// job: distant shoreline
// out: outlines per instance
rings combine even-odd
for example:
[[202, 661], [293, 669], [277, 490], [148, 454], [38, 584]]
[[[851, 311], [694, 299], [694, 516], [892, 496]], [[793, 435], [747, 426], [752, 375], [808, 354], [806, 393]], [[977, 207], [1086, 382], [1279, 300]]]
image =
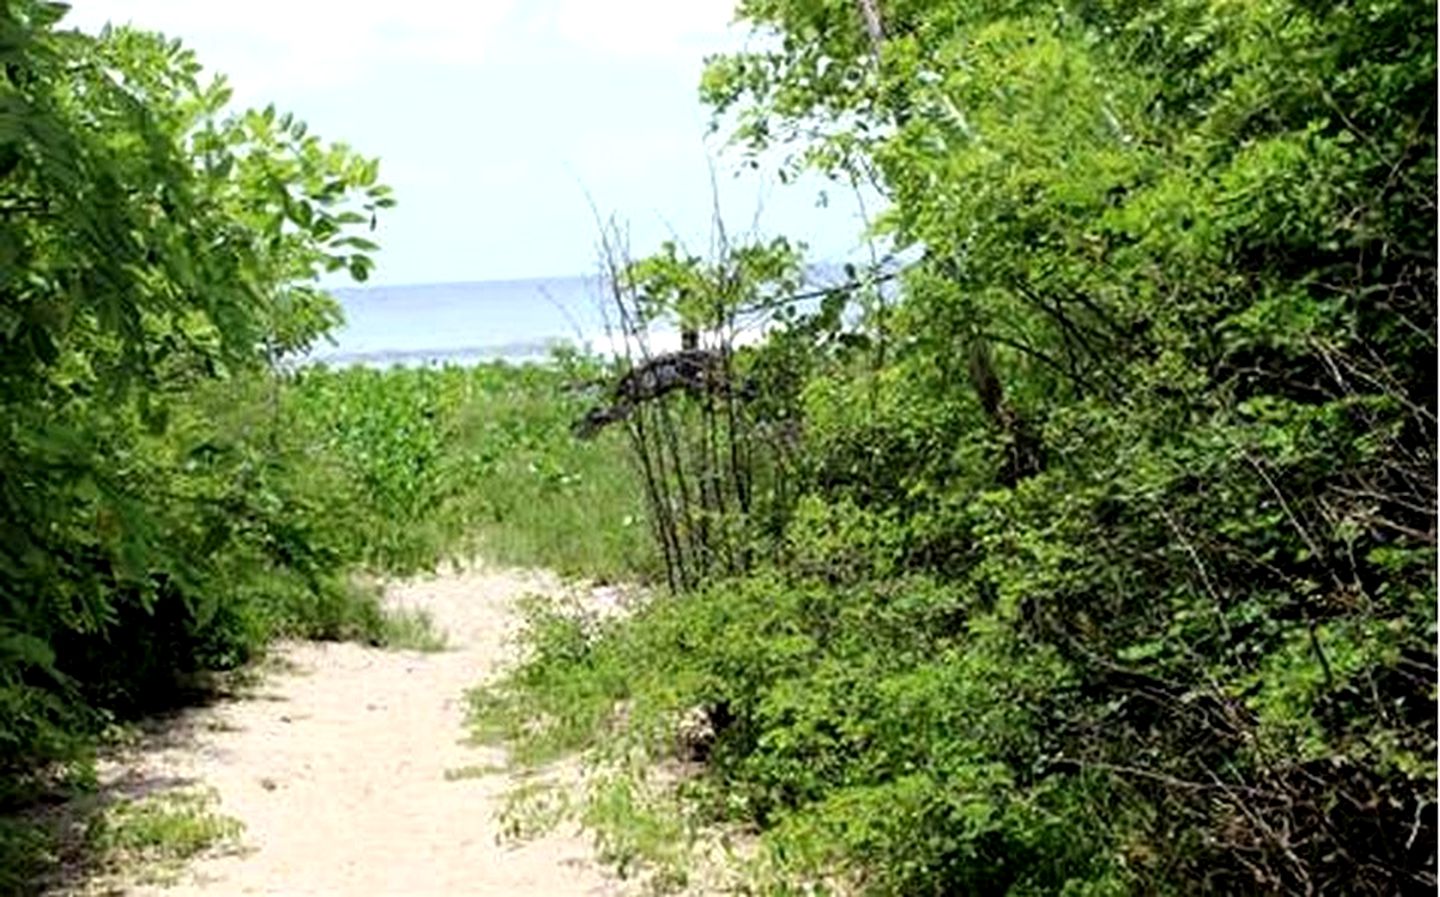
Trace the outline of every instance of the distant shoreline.
[[[314, 352], [295, 361], [295, 367], [323, 364], [328, 367], [362, 366], [384, 368], [395, 366], [408, 367], [458, 365], [465, 366], [493, 362], [521, 364], [542, 364], [551, 361], [557, 351], [575, 351], [590, 355], [613, 356], [623, 354], [623, 350], [611, 336], [600, 334], [579, 341], [567, 338], [551, 338], [490, 345], [383, 350]], [[647, 351], [653, 355], [680, 350], [682, 340], [679, 331], [671, 329], [653, 331], [647, 335]], [[764, 336], [764, 329], [753, 328], [739, 333], [732, 344], [737, 346], [758, 343]]]

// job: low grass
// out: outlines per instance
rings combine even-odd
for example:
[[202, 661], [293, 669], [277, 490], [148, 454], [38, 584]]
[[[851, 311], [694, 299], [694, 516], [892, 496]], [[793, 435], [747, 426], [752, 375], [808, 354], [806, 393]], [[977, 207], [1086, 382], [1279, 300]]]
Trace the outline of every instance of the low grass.
[[642, 485], [630, 459], [623, 432], [617, 427], [588, 441], [574, 438], [570, 428], [591, 403], [573, 385], [598, 374], [590, 365], [512, 368], [497, 364], [470, 372], [462, 400], [455, 411], [449, 441], [456, 469], [470, 479], [467, 489], [454, 499], [463, 509], [474, 549], [490, 560], [507, 565], [544, 567], [565, 575], [612, 581], [633, 579], [655, 571], [655, 553], [646, 524]]
[[676, 893], [717, 870], [706, 858], [718, 832], [678, 795], [688, 785], [684, 771], [661, 755], [666, 720], [658, 716], [636, 717], [637, 708], [628, 700], [634, 688], [646, 687], [629, 676], [641, 668], [631, 651], [639, 646], [614, 638], [619, 631], [630, 631], [624, 618], [596, 622], [577, 615], [560, 599], [532, 596], [519, 604], [525, 620], [519, 648], [525, 660], [506, 677], [470, 692], [472, 734], [477, 743], [503, 745], [520, 783], [510, 794], [501, 818], [504, 833], [515, 840], [537, 837], [564, 823], [577, 824], [593, 832], [599, 857], [624, 878], [639, 880], [648, 894]]
[[498, 816], [503, 838], [518, 841], [535, 838], [553, 831], [566, 820], [575, 818], [576, 811], [573, 795], [575, 791], [574, 782], [562, 782], [560, 777], [538, 771], [533, 771], [521, 776], [520, 781], [507, 792], [505, 803]]
[[431, 653], [443, 651], [447, 649], [447, 636], [444, 631], [437, 629], [430, 614], [422, 609], [401, 608], [385, 611], [378, 641], [381, 647], [393, 650], [404, 650]]
[[696, 846], [701, 834], [692, 815], [674, 800], [669, 787], [647, 782], [633, 771], [619, 770], [597, 777], [588, 784], [587, 798], [579, 817], [582, 824], [595, 832], [598, 855], [624, 878], [642, 877], [651, 893], [661, 894], [679, 891], [689, 884], [697, 864]]
[[174, 882], [185, 862], [205, 852], [217, 849], [239, 849], [243, 826], [239, 821], [215, 812], [217, 794], [208, 790], [176, 790], [133, 799], [122, 800], [105, 807], [92, 818], [86, 832], [87, 846], [101, 869], [110, 874], [152, 883]]
[[[625, 678], [634, 666], [612, 649], [616, 643], [601, 637], [615, 622], [588, 625], [554, 599], [532, 595], [518, 604], [524, 620], [518, 649], [525, 661], [501, 679], [478, 687], [469, 692], [471, 732], [476, 743], [505, 746], [517, 768], [534, 769], [596, 746], [608, 731], [632, 684]], [[584, 675], [576, 675], [577, 667], [584, 667]]]
[[620, 877], [640, 884], [642, 893], [653, 895], [673, 894], [695, 888], [700, 893], [731, 893], [750, 883], [763, 881], [760, 868], [737, 847], [736, 832], [707, 820], [683, 797], [688, 781], [673, 767], [638, 756], [628, 761], [590, 751], [583, 762], [573, 761], [521, 768], [499, 817], [503, 837], [517, 842], [537, 838], [566, 825], [577, 825], [592, 833], [597, 857]]

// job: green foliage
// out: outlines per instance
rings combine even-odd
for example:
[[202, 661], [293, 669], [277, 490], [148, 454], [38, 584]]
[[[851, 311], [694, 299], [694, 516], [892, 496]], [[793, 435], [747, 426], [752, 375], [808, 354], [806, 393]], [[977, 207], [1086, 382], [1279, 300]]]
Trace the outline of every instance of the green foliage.
[[[276, 635], [424, 642], [419, 621], [389, 617], [351, 575], [422, 571], [463, 550], [609, 578], [665, 567], [676, 592], [619, 621], [537, 604], [520, 668], [474, 698], [480, 733], [511, 740], [526, 763], [603, 745], [621, 773], [576, 807], [604, 829], [615, 860], [662, 857], [668, 882], [684, 878], [672, 844], [696, 814], [759, 829], [776, 892], [837, 883], [878, 894], [1432, 893], [1436, 874], [1435, 7], [1412, 0], [1320, 4], [1295, 0], [742, 1], [739, 14], [772, 38], [709, 63], [701, 94], [747, 150], [787, 149], [786, 175], [803, 166], [876, 186], [888, 201], [875, 229], [910, 257], [893, 298], [858, 282], [793, 308], [803, 264], [791, 241], [728, 248], [709, 264], [674, 248], [613, 271], [627, 326], [664, 317], [719, 342], [720, 384], [658, 397], [594, 443], [569, 439], [585, 405], [575, 385], [607, 372], [579, 358], [547, 367], [277, 372], [338, 319], [315, 277], [328, 270], [368, 277], [374, 212], [392, 204], [375, 165], [271, 109], [226, 115], [227, 89], [174, 42], [122, 29], [94, 38], [59, 30], [60, 4], [11, 0], [0, 5], [0, 810], [51, 786], [112, 716], [174, 697], [190, 672], [242, 663]], [[680, 751], [705, 762], [678, 816], [647, 816], [630, 761]], [[764, 308], [778, 323], [761, 346], [731, 344], [739, 317]], [[7, 823], [0, 857], [37, 847]]]
[[537, 766], [575, 751], [604, 731], [617, 703], [631, 691], [626, 678], [632, 670], [621, 647], [593, 637], [594, 633], [583, 615], [536, 596], [521, 603], [525, 626], [521, 629], [519, 652], [527, 661], [496, 685], [478, 688], [470, 694], [475, 737], [484, 742], [500, 741], [510, 744], [515, 761], [528, 766]]
[[592, 784], [580, 817], [582, 823], [597, 833], [596, 844], [598, 857], [615, 868], [623, 879], [643, 875], [649, 893], [661, 894], [678, 891], [689, 885], [695, 831], [677, 807], [658, 804], [633, 776], [614, 775]]
[[566, 434], [580, 399], [566, 388], [594, 371], [577, 358], [556, 369], [288, 370], [291, 360], [340, 320], [337, 304], [316, 285], [320, 274], [343, 269], [363, 281], [371, 268], [373, 216], [394, 203], [374, 161], [309, 134], [304, 124], [271, 108], [230, 114], [224, 79], [207, 80], [192, 53], [158, 36], [120, 28], [92, 37], [59, 29], [60, 5], [15, 0], [0, 5], [0, 218], [0, 711], [0, 812], [53, 786], [52, 765], [80, 758], [109, 719], [176, 701], [199, 671], [239, 667], [279, 636], [354, 640], [424, 649], [440, 645], [423, 618], [382, 612], [376, 589], [359, 586], [354, 573], [411, 574], [478, 545], [492, 558], [616, 576], [644, 569], [650, 554], [630, 473], [612, 440], [575, 447]]
[[101, 809], [90, 821], [86, 831], [87, 843], [103, 867], [123, 876], [164, 883], [174, 879], [185, 861], [205, 851], [228, 845], [234, 848], [244, 829], [238, 821], [215, 813], [216, 796], [211, 792], [171, 791], [140, 798], [122, 800]]
[[[889, 202], [875, 228], [911, 257], [893, 306], [858, 303], [854, 339], [829, 339], [808, 316], [735, 356], [736, 369], [763, 372], [754, 401], [793, 438], [757, 448], [784, 470], [788, 499], [743, 520], [739, 537], [762, 563], [594, 631], [566, 617], [544, 617], [525, 667], [477, 701], [477, 718], [519, 740], [522, 757], [601, 741], [615, 725], [652, 753], [671, 752], [677, 715], [702, 707], [717, 732], [694, 801], [715, 816], [755, 823], [795, 888], [839, 876], [868, 893], [1427, 893], [1435, 887], [1435, 7], [1420, 2], [912, 2], [745, 0], [739, 14], [768, 35], [750, 50], [710, 60], [701, 93], [746, 150], [788, 149], [787, 172], [802, 165], [875, 184]], [[670, 251], [635, 270], [675, 272]]]
[[[15, 709], [2, 730], [16, 746], [4, 783], [7, 804], [22, 804], [39, 789], [56, 790], [51, 760], [83, 756], [101, 724], [113, 714], [143, 710], [190, 694], [190, 672], [243, 665], [276, 636], [358, 640], [402, 650], [443, 651], [445, 638], [422, 612], [382, 608], [376, 578], [424, 571], [478, 548], [489, 558], [611, 575], [644, 575], [652, 555], [642, 527], [623, 524], [641, 516], [640, 498], [620, 443], [609, 439], [580, 443], [567, 436], [579, 399], [563, 391], [584, 369], [514, 368], [498, 364], [469, 368], [368, 370], [308, 368], [290, 376], [237, 376], [192, 387], [162, 433], [137, 436], [145, 464], [134, 467], [133, 495], [173, 553], [196, 567], [189, 582], [206, 600], [193, 611], [175, 595], [159, 593], [148, 608], [121, 606], [102, 637], [62, 633], [18, 645], [58, 660], [68, 679], [60, 686], [0, 690]], [[34, 853], [31, 828], [0, 828], [0, 854], [25, 858]], [[12, 885], [21, 894], [35, 869], [28, 869]]]
[[[66, 770], [83, 766], [96, 737], [113, 717], [171, 703], [190, 693], [196, 672], [241, 665], [278, 635], [385, 640], [398, 632], [381, 612], [375, 594], [352, 586], [349, 571], [365, 558], [335, 518], [344, 468], [283, 433], [282, 382], [267, 372], [283, 358], [303, 350], [338, 320], [338, 306], [316, 286], [319, 273], [344, 267], [361, 279], [369, 271], [373, 214], [393, 203], [373, 161], [308, 134], [303, 124], [272, 109], [231, 115], [223, 79], [206, 80], [192, 54], [159, 36], [119, 28], [94, 38], [60, 29], [61, 4], [11, 0], [0, 10], [0, 422], [0, 828], [4, 891], [22, 891], [44, 855], [29, 826], [9, 816], [40, 793], [68, 790]], [[112, 832], [115, 837], [164, 818], [140, 814]]]
[[33, 883], [39, 875], [45, 871], [53, 856], [55, 848], [54, 841], [44, 827], [29, 821], [0, 815], [0, 894], [11, 895], [21, 895], [33, 890]]
[[391, 199], [375, 179], [375, 163], [305, 133], [304, 125], [274, 111], [229, 114], [224, 79], [205, 80], [193, 54], [158, 36], [121, 28], [93, 37], [60, 29], [63, 4], [13, 0], [0, 5], [0, 109], [0, 550], [0, 806], [23, 797], [47, 762], [73, 758], [108, 715], [174, 699], [180, 679], [197, 669], [240, 664], [276, 632], [351, 635], [379, 623], [375, 610], [346, 586], [341, 561], [312, 538], [322, 519], [319, 488], [286, 471], [260, 434], [271, 428], [256, 396], [268, 365], [307, 346], [338, 319], [337, 305], [314, 285], [318, 274], [335, 266], [368, 269], [361, 232]]
[[575, 359], [550, 366], [491, 363], [471, 367], [302, 369], [280, 393], [279, 405], [294, 470], [309, 478], [319, 463], [332, 465], [332, 479], [324, 485], [332, 505], [345, 511], [326, 521], [339, 551], [374, 569], [400, 574], [429, 569], [453, 553], [470, 549], [496, 562], [545, 566], [563, 573], [614, 579], [649, 572], [653, 555], [644, 526], [642, 497], [617, 433], [583, 444], [571, 438], [570, 428], [586, 404], [578, 387], [600, 373], [594, 363]]
[[399, 609], [386, 613], [381, 639], [385, 647], [401, 650], [407, 650], [431, 653], [445, 650], [447, 643], [445, 632], [436, 629], [430, 614], [422, 610]]
[[[524, 648], [529, 661], [510, 678], [473, 696], [478, 734], [510, 741], [519, 762], [537, 764], [587, 746], [621, 765], [636, 745], [662, 757], [675, 750], [675, 724], [689, 708], [705, 707], [718, 728], [704, 780], [689, 792], [712, 820], [757, 820], [765, 830], [767, 852], [789, 880], [798, 881], [843, 869], [887, 894], [929, 891], [936, 877], [965, 892], [988, 893], [1013, 884], [1018, 893], [1052, 893], [1097, 865], [1088, 852], [1100, 834], [1066, 817], [1082, 797], [1103, 799], [1104, 782], [1086, 780], [1021, 791], [1006, 760], [1027, 771], [1040, 764], [1046, 693], [1066, 685], [1067, 669], [1059, 659], [1021, 658], [1012, 635], [990, 617], [960, 624], [959, 596], [935, 583], [892, 584], [886, 591], [756, 577], [721, 584], [681, 601], [655, 601], [627, 622], [597, 625], [563, 608], [535, 606]], [[622, 778], [608, 780], [586, 812], [621, 845], [648, 829], [602, 818], [629, 789]]]
[[[791, 306], [803, 271], [801, 251], [785, 239], [731, 245], [722, 232], [714, 260], [683, 254], [676, 244], [667, 242], [655, 256], [638, 260], [618, 257], [620, 240], [610, 233], [602, 242], [611, 276], [612, 316], [619, 322], [622, 350], [614, 364], [617, 379], [606, 401], [590, 410], [575, 431], [584, 436], [621, 421], [641, 475], [649, 520], [660, 550], [667, 582], [672, 589], [687, 589], [711, 575], [741, 571], [750, 564], [750, 548], [741, 531], [747, 518], [780, 518], [791, 497], [785, 489], [785, 458], [770, 450], [785, 440], [785, 392], [799, 382], [797, 367], [809, 352], [766, 352], [762, 363], [749, 353], [736, 353], [734, 343], [744, 330], [769, 317], [795, 323], [833, 315], [801, 315]], [[683, 342], [679, 352], [658, 352], [650, 344], [648, 328], [657, 323], [680, 330]]]

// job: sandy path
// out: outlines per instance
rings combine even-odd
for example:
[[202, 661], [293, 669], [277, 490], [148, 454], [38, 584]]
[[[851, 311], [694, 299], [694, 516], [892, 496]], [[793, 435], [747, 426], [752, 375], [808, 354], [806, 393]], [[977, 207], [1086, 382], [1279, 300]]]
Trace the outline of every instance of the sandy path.
[[221, 795], [218, 811], [243, 821], [246, 854], [203, 858], [174, 887], [133, 887], [121, 893], [175, 897], [239, 895], [607, 895], [621, 892], [591, 861], [588, 840], [562, 833], [516, 846], [498, 844], [496, 815], [509, 782], [503, 773], [446, 781], [446, 770], [500, 763], [498, 750], [464, 746], [464, 693], [504, 661], [515, 622], [511, 604], [521, 594], [558, 587], [537, 574], [479, 570], [404, 583], [390, 589], [391, 602], [428, 611], [449, 639], [449, 650], [439, 653], [388, 652], [350, 644], [295, 644], [278, 652], [292, 670], [271, 675], [253, 697], [188, 712], [163, 739], [106, 771], [107, 780], [207, 783]]

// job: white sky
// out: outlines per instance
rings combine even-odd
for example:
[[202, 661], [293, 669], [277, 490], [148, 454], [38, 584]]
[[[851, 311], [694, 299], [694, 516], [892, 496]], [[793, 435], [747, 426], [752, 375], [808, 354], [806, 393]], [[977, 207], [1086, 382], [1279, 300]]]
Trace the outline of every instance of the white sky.
[[[392, 284], [568, 275], [594, 271], [596, 234], [586, 197], [629, 224], [633, 252], [643, 255], [674, 234], [698, 252], [708, 245], [711, 202], [703, 110], [696, 92], [704, 54], [741, 45], [745, 34], [728, 27], [733, 0], [133, 0], [74, 0], [68, 23], [87, 29], [126, 22], [181, 38], [210, 70], [227, 73], [239, 104], [261, 106], [271, 102], [308, 122], [313, 132], [381, 158], [381, 179], [395, 187], [400, 205], [382, 220], [376, 282]], [[738, 154], [721, 154], [715, 166], [731, 228], [747, 231], [759, 210], [760, 230], [809, 242], [814, 261], [836, 261], [857, 254], [863, 224], [845, 188], [831, 187], [829, 208], [817, 208], [818, 180], [786, 188], [752, 173], [736, 180]], [[722, 148], [712, 137], [710, 156]]]

